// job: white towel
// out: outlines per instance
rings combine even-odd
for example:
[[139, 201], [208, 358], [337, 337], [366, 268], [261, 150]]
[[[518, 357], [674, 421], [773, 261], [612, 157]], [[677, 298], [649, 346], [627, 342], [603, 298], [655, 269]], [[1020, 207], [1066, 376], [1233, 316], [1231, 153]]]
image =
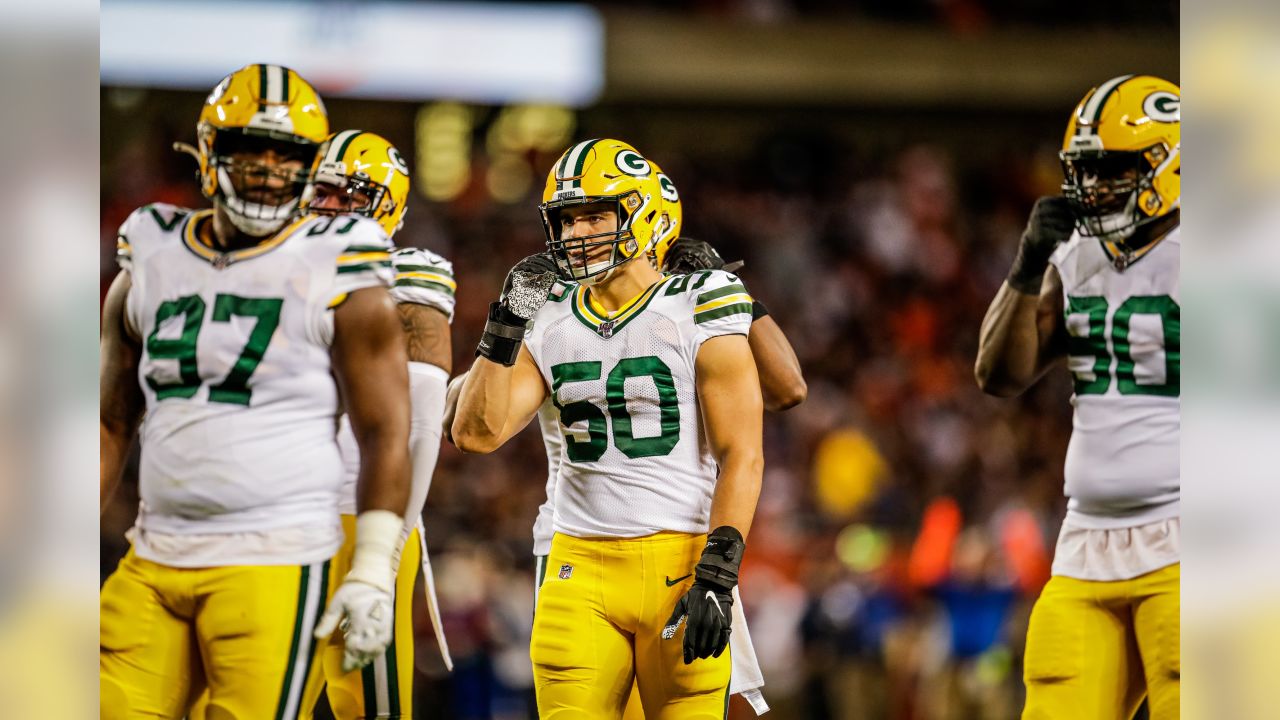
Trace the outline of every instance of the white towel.
[[733, 603], [730, 642], [730, 649], [732, 662], [730, 694], [740, 694], [751, 705], [757, 716], [767, 713], [769, 708], [761, 693], [764, 683], [762, 672], [750, 637], [739, 591], [736, 585], [733, 590]]
[[428, 554], [425, 538], [425, 530], [420, 517], [417, 524], [421, 549], [421, 562], [424, 579], [424, 588], [429, 614], [435, 633], [444, 664], [448, 671], [452, 671], [453, 665], [450, 653], [445, 636], [444, 629], [439, 610], [439, 604], [436, 592], [433, 573]]

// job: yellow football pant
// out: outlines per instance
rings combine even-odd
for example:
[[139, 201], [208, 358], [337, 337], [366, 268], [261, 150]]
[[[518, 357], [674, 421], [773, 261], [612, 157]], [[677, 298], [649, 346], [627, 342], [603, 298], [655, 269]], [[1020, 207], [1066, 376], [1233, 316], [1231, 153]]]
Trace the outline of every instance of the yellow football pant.
[[207, 720], [296, 718], [314, 703], [321, 689], [321, 674], [312, 633], [329, 597], [328, 562], [301, 566], [238, 566], [191, 569], [169, 567], [138, 558], [132, 548], [102, 588], [100, 611], [100, 716], [106, 720], [131, 720], [137, 718], [183, 718], [193, 700], [207, 688], [209, 696], [204, 710]]
[[[638, 683], [633, 682], [625, 707], [622, 720], [645, 720], [643, 708], [639, 693]], [[535, 604], [539, 589], [545, 578], [547, 556], [535, 556]]]
[[[395, 607], [395, 629], [392, 643], [382, 656], [360, 670], [347, 673], [342, 673], [343, 639], [340, 633], [335, 633], [322, 647], [323, 667], [330, 706], [337, 720], [353, 720], [367, 718], [412, 718], [412, 696], [414, 665], [413, 607], [415, 584], [421, 561], [421, 546], [416, 528], [410, 535], [402, 551], [396, 582]], [[356, 516], [342, 515], [345, 542], [331, 563], [330, 585], [338, 586], [350, 570], [355, 548]]]
[[647, 720], [723, 720], [727, 710], [731, 662], [728, 650], [718, 658], [699, 659], [686, 666], [683, 661], [683, 630], [672, 639], [663, 641], [660, 633], [677, 602], [693, 583], [692, 574], [707, 536], [665, 532], [636, 539], [584, 539], [555, 534], [537, 601], [530, 648], [540, 720], [620, 720], [635, 681]]
[[1178, 720], [1180, 707], [1180, 565], [1175, 564], [1128, 581], [1086, 581], [1055, 575], [1046, 585], [1031, 614], [1027, 638], [1024, 671], [1027, 693], [1023, 720], [1091, 719], [1102, 720], [1130, 720], [1146, 695], [1152, 720]]

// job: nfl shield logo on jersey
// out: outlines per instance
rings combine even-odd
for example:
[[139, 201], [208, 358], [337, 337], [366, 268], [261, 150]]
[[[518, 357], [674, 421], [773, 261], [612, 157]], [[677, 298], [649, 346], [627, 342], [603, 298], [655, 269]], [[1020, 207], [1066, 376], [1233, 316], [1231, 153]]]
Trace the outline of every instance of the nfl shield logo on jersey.
[[600, 324], [598, 330], [600, 336], [605, 339], [609, 339], [612, 335], [615, 324], [615, 321], [607, 321]]
[[562, 564], [558, 574], [559, 578], [565, 580], [570, 579], [572, 575], [573, 570], [573, 566], [570, 564]]

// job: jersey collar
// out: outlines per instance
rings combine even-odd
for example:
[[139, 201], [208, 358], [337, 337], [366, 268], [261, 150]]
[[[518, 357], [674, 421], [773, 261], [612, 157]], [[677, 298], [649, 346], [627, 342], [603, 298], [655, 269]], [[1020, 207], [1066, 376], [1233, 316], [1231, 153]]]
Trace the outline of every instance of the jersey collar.
[[630, 321], [642, 313], [656, 295], [659, 289], [669, 283], [670, 277], [664, 277], [652, 285], [623, 308], [610, 315], [603, 315], [595, 310], [587, 295], [587, 288], [579, 285], [575, 288], [571, 301], [573, 313], [577, 319], [604, 339], [608, 339]]
[[296, 230], [310, 218], [306, 216], [299, 218], [281, 230], [269, 239], [255, 246], [224, 253], [209, 247], [200, 240], [196, 231], [200, 222], [207, 218], [212, 218], [214, 209], [204, 209], [191, 214], [188, 218], [182, 230], [183, 244], [194, 254], [212, 264], [216, 269], [222, 269], [233, 263], [263, 255], [282, 244]]

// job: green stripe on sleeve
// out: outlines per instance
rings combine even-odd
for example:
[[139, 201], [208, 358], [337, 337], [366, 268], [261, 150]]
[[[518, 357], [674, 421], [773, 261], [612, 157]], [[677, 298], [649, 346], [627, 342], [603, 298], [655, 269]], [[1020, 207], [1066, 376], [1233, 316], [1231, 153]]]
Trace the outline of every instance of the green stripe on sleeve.
[[697, 295], [696, 304], [701, 304], [733, 294], [746, 293], [744, 285], [739, 283], [729, 285]]
[[381, 268], [391, 269], [391, 265], [390, 261], [375, 261], [351, 265], [341, 266], [336, 269], [338, 274], [346, 274], [375, 271]]
[[397, 272], [424, 272], [436, 274], [451, 278], [455, 277], [452, 272], [442, 267], [426, 265], [403, 265], [396, 265]]
[[391, 248], [386, 245], [350, 245], [343, 252], [344, 254], [351, 253], [380, 252], [388, 252]]
[[752, 305], [749, 303], [735, 303], [701, 313], [695, 314], [695, 324], [700, 324], [712, 321], [736, 314], [745, 314], [750, 315], [752, 311]]

